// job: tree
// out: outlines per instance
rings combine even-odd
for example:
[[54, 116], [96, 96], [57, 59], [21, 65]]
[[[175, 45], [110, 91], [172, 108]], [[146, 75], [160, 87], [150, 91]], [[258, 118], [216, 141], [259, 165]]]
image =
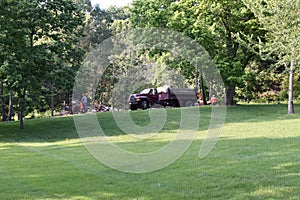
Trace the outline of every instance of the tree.
[[299, 31], [300, 27], [300, 21], [299, 17], [300, 7], [300, 2], [297, 0], [289, 0], [285, 1], [275, 0], [266, 1], [262, 0], [256, 0], [252, 1], [243, 1], [252, 11], [259, 20], [263, 27], [267, 32], [267, 41], [262, 43], [258, 44], [261, 52], [261, 56], [265, 58], [272, 58], [276, 60], [278, 65], [282, 65], [289, 66], [289, 93], [288, 110], [288, 114], [294, 113], [293, 99], [293, 95], [294, 75], [295, 65], [299, 65], [300, 51], [300, 35]]
[[91, 0], [73, 0], [73, 2], [79, 6], [82, 10], [85, 10], [89, 12], [92, 8]]
[[[86, 27], [84, 32], [85, 36], [81, 41], [82, 45], [86, 51], [92, 55], [93, 49], [97, 49], [102, 42], [111, 37], [115, 34], [125, 29], [128, 25], [129, 9], [126, 7], [119, 8], [112, 6], [105, 10], [100, 8], [99, 6], [95, 6], [88, 14]], [[111, 104], [112, 93], [111, 93], [115, 83], [117, 82], [117, 77], [120, 71], [120, 74], [124, 66], [125, 68], [124, 60], [121, 55], [120, 56], [116, 56], [110, 65], [106, 70], [101, 78], [96, 91], [95, 96], [90, 96], [93, 94], [87, 94], [91, 99], [95, 99], [102, 103], [107, 104]], [[86, 74], [86, 76], [94, 76], [98, 71], [94, 71], [89, 74], [90, 69], [97, 70], [97, 65], [89, 65], [87, 70], [83, 70]], [[82, 91], [79, 93], [86, 93], [86, 91]], [[82, 67], [86, 67], [84, 64]]]
[[[17, 2], [8, 0], [0, 2], [1, 7], [3, 8], [0, 17], [1, 31], [2, 33], [1, 42], [4, 47], [1, 55], [6, 55], [5, 64], [1, 66], [3, 69], [4, 80], [8, 87], [12, 89], [17, 97], [18, 108], [20, 123], [20, 128], [24, 128], [23, 118], [26, 112], [27, 106], [31, 108], [40, 101], [38, 96], [41, 95], [41, 87], [46, 81], [62, 85], [65, 83], [65, 76], [61, 76], [60, 72], [69, 67], [74, 67], [78, 69], [83, 54], [79, 48], [75, 46], [81, 34], [80, 29], [83, 24], [83, 17], [82, 13], [72, 1], [68, 0], [34, 0], [30, 2], [23, 0]], [[55, 76], [56, 82], [53, 81]]]
[[[187, 0], [176, 1], [168, 0], [161, 1], [149, 0], [143, 1], [137, 0], [133, 2], [131, 18], [132, 24], [137, 27], [147, 27], [151, 26], [160, 27], [166, 27], [181, 32], [194, 39], [208, 51], [217, 65], [220, 71], [226, 86], [226, 94], [225, 105], [234, 105], [235, 88], [242, 83], [241, 78], [246, 67], [256, 55], [240, 42], [237, 36], [241, 32], [247, 35], [258, 35], [262, 34], [258, 25], [257, 20], [251, 11], [244, 5], [242, 1], [210, 0], [201, 1]], [[191, 75], [185, 77], [190, 77], [195, 76], [194, 68], [189, 67], [185, 70]], [[184, 68], [185, 66], [180, 65]]]

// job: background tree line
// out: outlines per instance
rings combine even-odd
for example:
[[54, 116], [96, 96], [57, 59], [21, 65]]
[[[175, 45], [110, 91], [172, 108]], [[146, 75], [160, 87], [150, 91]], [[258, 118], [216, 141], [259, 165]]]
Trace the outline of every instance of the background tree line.
[[[138, 27], [157, 27], [168, 28], [183, 33], [192, 38], [205, 48], [210, 54], [220, 71], [226, 87], [226, 105], [234, 105], [236, 101], [251, 101], [272, 102], [289, 100], [291, 105], [294, 99], [300, 99], [298, 66], [299, 52], [299, 2], [295, 0], [285, 2], [277, 0], [266, 1], [258, 0], [253, 1], [239, 0], [234, 1], [216, 0], [134, 0], [131, 6], [121, 8], [111, 7], [105, 10], [97, 6], [92, 7], [90, 0], [33, 0], [29, 2], [25, 0], [2, 0], [0, 4], [2, 8], [0, 12], [0, 77], [1, 117], [2, 121], [10, 121], [16, 114], [20, 120], [20, 127], [24, 127], [22, 119], [30, 113], [37, 112], [43, 113], [50, 110], [53, 116], [55, 109], [60, 109], [65, 105], [70, 103], [74, 79], [78, 70], [89, 51], [106, 39], [125, 30]], [[168, 53], [153, 49], [151, 50], [113, 56], [109, 67], [99, 83], [96, 94], [95, 99], [104, 104], [110, 105], [112, 101], [112, 96], [111, 92], [120, 75], [126, 72], [132, 67], [142, 63], [144, 58], [161, 63], [162, 69], [155, 69], [159, 72], [170, 69], [183, 73], [189, 83], [195, 87], [194, 83], [202, 83], [201, 76], [186, 60], [173, 60]], [[204, 94], [209, 95], [205, 83], [198, 86]], [[159, 75], [153, 82], [153, 86], [160, 86]], [[291, 106], [288, 113], [294, 113]]]
[[[299, 1], [291, 0], [286, 2], [277, 0], [266, 1], [260, 0], [255, 1], [199, 0], [182, 0], [178, 1], [172, 0], [152, 1], [154, 0], [134, 0], [131, 11], [131, 21], [133, 27], [164, 27], [179, 31], [189, 36], [197, 41], [209, 52], [221, 73], [226, 87], [226, 94], [225, 105], [234, 105], [236, 100], [253, 101], [263, 101], [265, 102], [286, 100], [289, 94], [289, 105], [292, 105], [293, 93], [298, 100], [299, 96], [299, 74], [296, 67], [298, 63], [299, 51], [299, 19], [296, 13], [299, 13]], [[187, 65], [173, 63], [170, 67], [185, 68]], [[293, 73], [296, 72], [296, 76], [288, 76], [288, 69], [291, 64]], [[295, 80], [296, 90], [292, 93], [293, 80]], [[292, 109], [288, 112], [293, 113]], [[187, 73], [193, 73], [191, 70]]]
[[112, 35], [112, 24], [114, 20], [127, 18], [126, 14], [121, 12], [116, 8], [112, 8], [108, 11], [100, 9], [99, 6], [92, 8], [90, 0], [35, 0], [31, 1], [23, 0], [4, 0], [0, 2], [1, 9], [0, 14], [0, 73], [1, 121], [8, 121], [13, 120], [16, 115], [20, 121], [20, 127], [24, 129], [23, 118], [31, 113], [32, 117], [36, 114], [42, 114], [49, 111], [53, 117], [55, 110], [62, 109], [64, 105], [70, 104], [74, 80], [77, 71], [81, 66], [85, 56], [91, 48]]

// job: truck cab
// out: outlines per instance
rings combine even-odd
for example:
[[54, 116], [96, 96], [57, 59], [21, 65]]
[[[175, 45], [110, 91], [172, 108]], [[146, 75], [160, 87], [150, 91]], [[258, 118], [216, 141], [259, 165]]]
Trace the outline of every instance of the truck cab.
[[135, 94], [131, 94], [129, 98], [129, 105], [131, 110], [135, 110], [139, 108], [143, 109], [147, 109], [151, 107], [153, 104], [158, 103], [158, 93], [156, 88], [148, 88], [143, 90], [139, 93]]

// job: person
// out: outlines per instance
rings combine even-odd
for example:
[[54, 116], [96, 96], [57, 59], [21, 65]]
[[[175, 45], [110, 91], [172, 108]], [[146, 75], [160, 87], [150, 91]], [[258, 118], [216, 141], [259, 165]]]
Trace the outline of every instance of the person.
[[211, 99], [211, 105], [216, 105], [217, 101], [217, 99], [215, 95], [213, 95]]
[[87, 104], [87, 98], [85, 94], [83, 93], [82, 95], [81, 102], [83, 105], [83, 111], [84, 113], [87, 112], [88, 109]]
[[82, 102], [80, 100], [79, 108], [79, 112], [82, 113], [84, 112], [84, 107]]

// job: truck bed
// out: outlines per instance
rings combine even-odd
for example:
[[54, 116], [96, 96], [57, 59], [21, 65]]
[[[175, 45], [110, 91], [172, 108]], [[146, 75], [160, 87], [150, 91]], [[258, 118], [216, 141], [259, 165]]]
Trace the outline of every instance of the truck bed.
[[195, 91], [192, 89], [168, 89], [167, 92], [160, 92], [159, 95], [159, 99], [157, 100], [171, 100], [175, 99], [182, 100], [197, 100], [197, 97]]

